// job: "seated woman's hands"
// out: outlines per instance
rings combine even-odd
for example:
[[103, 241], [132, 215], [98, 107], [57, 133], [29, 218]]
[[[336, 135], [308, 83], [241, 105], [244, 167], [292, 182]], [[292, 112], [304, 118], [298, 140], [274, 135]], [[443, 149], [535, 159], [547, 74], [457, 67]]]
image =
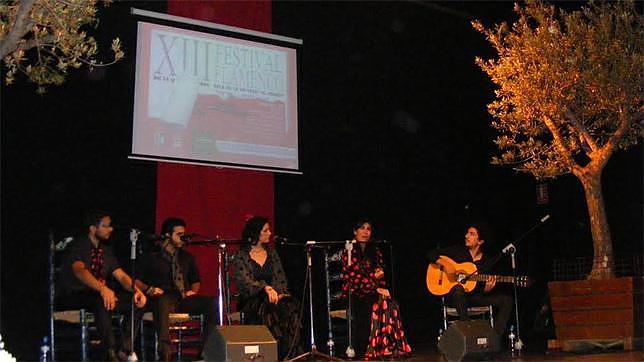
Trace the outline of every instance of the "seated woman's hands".
[[389, 289], [381, 288], [377, 288], [376, 291], [380, 294], [386, 298], [390, 298], [390, 294], [388, 290]]
[[275, 291], [271, 286], [268, 286], [264, 287], [264, 290], [267, 294], [269, 302], [273, 304], [277, 304], [279, 300], [279, 297], [277, 291]]
[[382, 268], [376, 268], [374, 273], [374, 277], [377, 279], [382, 279], [384, 276], [384, 272]]

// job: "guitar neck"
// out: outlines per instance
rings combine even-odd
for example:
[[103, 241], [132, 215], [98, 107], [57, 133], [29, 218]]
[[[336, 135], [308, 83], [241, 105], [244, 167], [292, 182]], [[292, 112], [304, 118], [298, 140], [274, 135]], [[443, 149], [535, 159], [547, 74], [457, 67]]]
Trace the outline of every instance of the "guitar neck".
[[485, 281], [490, 277], [494, 277], [496, 278], [496, 282], [507, 283], [515, 283], [516, 279], [515, 277], [511, 276], [494, 275], [482, 274], [473, 274], [467, 278], [468, 280], [479, 281]]

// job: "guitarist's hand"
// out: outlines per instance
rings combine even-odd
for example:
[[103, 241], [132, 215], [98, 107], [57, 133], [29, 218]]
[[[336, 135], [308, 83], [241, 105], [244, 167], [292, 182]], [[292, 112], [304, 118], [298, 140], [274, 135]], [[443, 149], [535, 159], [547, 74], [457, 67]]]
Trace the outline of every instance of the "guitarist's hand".
[[484, 291], [487, 292], [491, 291], [495, 286], [496, 282], [496, 277], [494, 276], [488, 276], [488, 277], [485, 284]]

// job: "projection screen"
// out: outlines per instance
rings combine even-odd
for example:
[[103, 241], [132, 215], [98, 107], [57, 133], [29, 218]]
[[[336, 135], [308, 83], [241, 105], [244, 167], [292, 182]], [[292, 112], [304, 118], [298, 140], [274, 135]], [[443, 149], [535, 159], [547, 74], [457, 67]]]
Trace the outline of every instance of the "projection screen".
[[[266, 170], [278, 172], [300, 173], [298, 121], [298, 52], [301, 40], [252, 31], [163, 14], [153, 13], [157, 19], [137, 22], [137, 42], [133, 121], [132, 152], [130, 158]], [[139, 15], [151, 15], [145, 11], [133, 9], [133, 13]]]

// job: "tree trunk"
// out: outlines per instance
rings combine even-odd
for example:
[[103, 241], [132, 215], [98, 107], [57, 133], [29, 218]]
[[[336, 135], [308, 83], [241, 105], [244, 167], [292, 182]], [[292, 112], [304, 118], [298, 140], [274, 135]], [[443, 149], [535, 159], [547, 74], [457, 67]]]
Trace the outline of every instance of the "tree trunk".
[[598, 168], [586, 169], [582, 174], [577, 175], [584, 188], [590, 222], [593, 244], [594, 256], [592, 269], [587, 279], [606, 279], [614, 277], [614, 264], [611, 235], [606, 215], [603, 198], [601, 178], [602, 174], [602, 168]]

